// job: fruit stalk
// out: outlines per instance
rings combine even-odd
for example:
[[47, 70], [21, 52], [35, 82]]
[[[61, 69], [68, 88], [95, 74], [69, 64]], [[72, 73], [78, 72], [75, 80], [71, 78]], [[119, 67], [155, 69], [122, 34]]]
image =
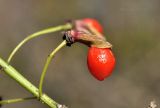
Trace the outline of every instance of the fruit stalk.
[[9, 56], [7, 62], [10, 63], [10, 61], [11, 61], [13, 57], [16, 53], [25, 43], [34, 38], [41, 36], [45, 34], [51, 33], [62, 30], [67, 30], [72, 28], [72, 25], [68, 23], [67, 24], [58, 26], [57, 27], [53, 27], [39, 31], [28, 36], [17, 45], [13, 50]]
[[57, 52], [66, 45], [66, 40], [64, 40], [59, 46], [50, 53], [47, 59], [42, 72], [39, 85], [39, 94], [41, 98], [43, 91], [43, 84], [44, 80], [48, 67], [51, 62], [51, 61]]

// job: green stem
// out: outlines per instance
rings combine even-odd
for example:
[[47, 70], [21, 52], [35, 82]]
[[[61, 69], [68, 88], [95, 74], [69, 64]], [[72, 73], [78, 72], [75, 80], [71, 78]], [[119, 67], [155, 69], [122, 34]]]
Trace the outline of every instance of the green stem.
[[59, 104], [52, 99], [48, 96], [46, 94], [42, 94], [41, 98], [39, 95], [39, 89], [30, 82], [24, 77], [15, 69], [10, 65], [4, 61], [4, 60], [0, 58], [0, 66], [3, 68], [4, 72], [16, 81], [22, 86], [36, 97], [42, 101], [42, 103], [44, 103], [48, 105], [49, 107], [53, 108], [57, 108], [57, 106], [61, 105]]
[[36, 99], [36, 97], [25, 97], [27, 98], [22, 98], [12, 99], [0, 101], [0, 105], [13, 103], [26, 101], [27, 100]]
[[13, 50], [9, 56], [7, 61], [9, 64], [11, 60], [15, 54], [20, 48], [21, 46], [22, 48], [22, 44], [23, 45], [27, 42], [32, 39], [40, 36], [41, 35], [42, 35], [55, 32], [57, 31], [71, 29], [72, 27], [72, 25], [68, 23], [67, 24], [58, 26], [57, 27], [53, 27], [39, 31], [35, 33], [28, 36], [17, 45]]
[[43, 92], [42, 90], [43, 88], [44, 77], [45, 77], [48, 67], [51, 61], [57, 52], [66, 45], [66, 40], [64, 40], [59, 46], [50, 53], [44, 66], [40, 80], [39, 87], [39, 92], [40, 98]]

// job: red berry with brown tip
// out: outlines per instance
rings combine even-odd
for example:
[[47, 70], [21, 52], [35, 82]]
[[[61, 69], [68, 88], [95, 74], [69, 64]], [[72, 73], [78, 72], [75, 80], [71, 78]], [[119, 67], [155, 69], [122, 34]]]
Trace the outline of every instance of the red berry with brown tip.
[[82, 20], [84, 21], [84, 22], [91, 25], [93, 28], [94, 26], [94, 30], [95, 28], [98, 32], [102, 33], [103, 31], [103, 29], [100, 23], [95, 19], [90, 18], [86, 18]]
[[103, 80], [110, 75], [111, 75], [112, 72], [115, 66], [115, 58], [111, 50], [112, 49], [106, 48], [100, 48], [94, 47], [90, 47], [88, 53], [87, 62], [88, 66], [88, 70], [89, 69], [91, 74], [97, 79], [101, 81]]

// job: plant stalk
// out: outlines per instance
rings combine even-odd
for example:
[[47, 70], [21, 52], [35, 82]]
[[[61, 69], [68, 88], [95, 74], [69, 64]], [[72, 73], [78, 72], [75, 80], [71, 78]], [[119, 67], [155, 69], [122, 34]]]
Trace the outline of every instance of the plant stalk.
[[40, 99], [42, 102], [43, 103], [47, 104], [49, 107], [53, 108], [57, 108], [57, 106], [61, 105], [59, 104], [52, 99], [48, 96], [46, 94], [42, 94], [41, 98], [39, 95], [39, 89], [35, 86], [29, 81], [24, 77], [13, 67], [7, 63], [1, 58], [0, 59], [0, 66], [3, 68], [4, 72], [17, 82], [23, 87], [31, 93], [36, 97], [38, 98], [36, 99]]
[[64, 40], [59, 46], [50, 53], [44, 66], [40, 80], [39, 87], [39, 92], [40, 98], [43, 92], [42, 89], [43, 91], [43, 86], [44, 78], [46, 74], [48, 67], [51, 61], [57, 52], [66, 45], [66, 40]]
[[46, 34], [55, 32], [63, 30], [71, 29], [72, 27], [72, 25], [68, 23], [67, 24], [58, 26], [57, 27], [53, 27], [39, 31], [28, 36], [17, 45], [13, 50], [9, 56], [7, 62], [10, 63], [10, 61], [11, 61], [13, 57], [20, 48], [27, 42], [32, 39], [40, 36]]
[[36, 97], [28, 97], [26, 98], [18, 98], [14, 99], [4, 100], [0, 101], [0, 105], [7, 104], [15, 103], [18, 102], [22, 102], [27, 100], [36, 99]]

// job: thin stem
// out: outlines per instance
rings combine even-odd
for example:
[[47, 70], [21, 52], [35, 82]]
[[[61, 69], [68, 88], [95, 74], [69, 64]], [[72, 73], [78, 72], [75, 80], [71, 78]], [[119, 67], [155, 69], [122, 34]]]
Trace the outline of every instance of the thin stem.
[[40, 98], [39, 93], [39, 89], [35, 86], [23, 76], [15, 69], [10, 65], [4, 61], [4, 60], [0, 58], [0, 66], [3, 68], [4, 72], [16, 81], [23, 87], [31, 93], [36, 97], [41, 100], [41, 102], [46, 104], [50, 107], [53, 108], [57, 108], [57, 106], [61, 105], [59, 104], [52, 99], [48, 96], [45, 94], [43, 94]]
[[43, 88], [44, 77], [45, 77], [48, 67], [51, 61], [57, 52], [66, 45], [66, 40], [64, 40], [58, 47], [51, 52], [47, 58], [47, 59], [42, 72], [39, 85], [39, 92], [40, 98], [43, 92], [42, 90]]
[[28, 101], [26, 100], [36, 99], [36, 97], [27, 97], [25, 98], [20, 98], [14, 99], [4, 100], [0, 101], [0, 105], [7, 104], [15, 103], [19, 102]]
[[35, 33], [28, 36], [17, 45], [13, 50], [9, 56], [7, 61], [9, 64], [15, 54], [20, 48], [21, 46], [22, 48], [22, 44], [23, 45], [27, 42], [32, 39], [40, 36], [45, 34], [52, 33], [57, 31], [71, 29], [72, 27], [72, 25], [68, 23], [67, 24], [58, 26], [57, 27], [53, 27], [39, 31]]

